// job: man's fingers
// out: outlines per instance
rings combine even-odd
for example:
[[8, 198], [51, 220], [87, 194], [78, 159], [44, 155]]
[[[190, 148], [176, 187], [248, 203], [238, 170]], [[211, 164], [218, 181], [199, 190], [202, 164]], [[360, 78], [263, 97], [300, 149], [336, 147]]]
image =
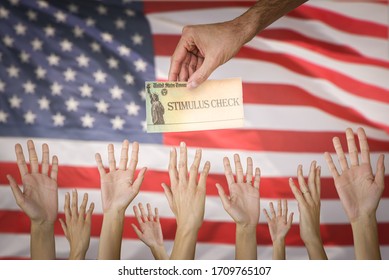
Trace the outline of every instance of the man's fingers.
[[128, 140], [124, 140], [122, 144], [121, 154], [120, 158], [119, 169], [124, 170], [126, 170], [128, 161], [128, 154], [129, 146], [129, 142]]
[[44, 175], [48, 175], [49, 167], [49, 148], [47, 144], [43, 144], [42, 147], [42, 174]]
[[27, 145], [29, 154], [29, 158], [31, 170], [31, 173], [39, 173], [39, 164], [37, 155], [34, 144], [32, 140], [28, 140]]
[[346, 131], [346, 136], [348, 148], [349, 155], [351, 166], [357, 166], [359, 165], [358, 152], [357, 146], [356, 146], [354, 134], [351, 128], [347, 128]]
[[370, 152], [366, 134], [363, 128], [358, 128], [357, 132], [358, 134], [359, 143], [361, 151], [361, 159], [362, 163], [365, 163], [370, 165]]
[[19, 169], [20, 174], [22, 178], [29, 173], [26, 161], [25, 160], [25, 159], [22, 147], [20, 144], [16, 144], [15, 147], [15, 152], [17, 160], [17, 164]]

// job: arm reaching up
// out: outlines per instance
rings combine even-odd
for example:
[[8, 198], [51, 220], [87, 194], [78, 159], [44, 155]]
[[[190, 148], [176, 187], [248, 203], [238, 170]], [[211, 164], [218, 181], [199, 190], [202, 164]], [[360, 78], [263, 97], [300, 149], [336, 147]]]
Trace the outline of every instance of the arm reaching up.
[[257, 249], [256, 230], [260, 214], [260, 200], [259, 196], [260, 174], [260, 169], [256, 167], [254, 179], [253, 176], [253, 163], [251, 157], [247, 158], [247, 164], [246, 179], [244, 178], [243, 169], [241, 164], [239, 155], [235, 154], [234, 158], [236, 173], [236, 182], [231, 167], [229, 159], [226, 156], [223, 161], [224, 163], [224, 168], [229, 190], [229, 197], [224, 191], [220, 184], [216, 184], [216, 186], [224, 208], [228, 214], [232, 217], [236, 224], [236, 243], [235, 258], [243, 260], [253, 259], [257, 260]]
[[329, 153], [325, 153], [325, 159], [334, 179], [336, 189], [344, 209], [351, 224], [353, 233], [355, 253], [357, 259], [381, 259], [378, 237], [378, 233], [376, 215], [376, 211], [385, 186], [384, 183], [385, 170], [384, 163], [384, 154], [380, 155], [377, 164], [377, 169], [374, 177], [370, 161], [370, 153], [367, 138], [363, 128], [358, 128], [358, 136], [361, 153], [361, 158], [359, 159], [357, 147], [352, 129], [348, 128], [346, 131], [346, 135], [350, 161], [349, 165], [341, 144], [339, 138], [335, 137], [332, 141], [342, 170], [338, 171]]
[[17, 204], [28, 216], [31, 222], [31, 237], [30, 244], [31, 258], [43, 260], [56, 259], [55, 249], [54, 228], [54, 224], [57, 218], [58, 210], [58, 188], [57, 184], [58, 164], [58, 158], [53, 155], [51, 172], [49, 172], [49, 148], [47, 144], [42, 144], [42, 157], [41, 172], [39, 172], [39, 165], [38, 158], [33, 141], [29, 140], [27, 143], [30, 163], [30, 172], [28, 169], [21, 145], [17, 144], [15, 147], [17, 162], [23, 185], [23, 189], [21, 190], [12, 176], [7, 175], [11, 188]]

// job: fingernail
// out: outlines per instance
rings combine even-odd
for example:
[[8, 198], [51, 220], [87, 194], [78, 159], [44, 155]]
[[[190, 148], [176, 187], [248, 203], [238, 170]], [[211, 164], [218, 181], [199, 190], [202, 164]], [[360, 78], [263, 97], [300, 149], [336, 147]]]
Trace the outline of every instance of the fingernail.
[[187, 84], [187, 88], [190, 89], [194, 89], [198, 87], [198, 84], [194, 81], [189, 82]]
[[181, 142], [180, 145], [180, 147], [184, 148], [186, 146], [185, 142]]

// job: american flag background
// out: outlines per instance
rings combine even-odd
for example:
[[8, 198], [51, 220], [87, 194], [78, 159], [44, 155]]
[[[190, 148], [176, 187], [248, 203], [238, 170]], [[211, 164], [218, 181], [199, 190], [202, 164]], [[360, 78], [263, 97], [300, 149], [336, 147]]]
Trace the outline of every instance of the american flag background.
[[[235, 224], [224, 210], [215, 187], [216, 181], [227, 187], [221, 158], [238, 153], [243, 157], [252, 156], [255, 165], [261, 168], [261, 208], [268, 207], [268, 202], [285, 197], [296, 217], [286, 239], [286, 259], [308, 259], [307, 253], [299, 236], [297, 205], [288, 184], [288, 177], [296, 177], [297, 164], [303, 164], [306, 175], [311, 160], [317, 160], [322, 169], [321, 234], [329, 259], [354, 259], [352, 231], [337, 195], [332, 178], [323, 157], [325, 151], [333, 152], [332, 137], [339, 136], [345, 145], [344, 132], [347, 127], [364, 127], [369, 139], [373, 168], [380, 153], [386, 153], [386, 187], [377, 214], [382, 258], [389, 259], [389, 76], [388, 1], [329, 1], [311, 0], [274, 23], [245, 45], [235, 57], [213, 73], [212, 79], [242, 77], [245, 115], [245, 127], [240, 129], [158, 134], [145, 134], [145, 81], [166, 80], [172, 55], [184, 25], [225, 21], [235, 18], [252, 6], [254, 1], [171, 1], [82, 0], [43, 1], [27, 0], [1, 0], [0, 5], [0, 259], [29, 259], [29, 218], [17, 207], [5, 175], [10, 174], [21, 182], [13, 146], [20, 142], [25, 148], [27, 139], [33, 139], [40, 150], [41, 143], [48, 142], [51, 153], [59, 156], [59, 216], [63, 217], [64, 194], [76, 187], [80, 194], [86, 192], [96, 205], [92, 221], [91, 241], [87, 259], [96, 259], [102, 219], [99, 176], [93, 156], [99, 151], [107, 164], [107, 143], [114, 143], [118, 153], [123, 139], [140, 142], [139, 167], [147, 166], [148, 170], [139, 194], [132, 203], [149, 203], [159, 208], [166, 247], [171, 252], [176, 228], [175, 221], [160, 184], [169, 182], [167, 170], [170, 147], [185, 141], [189, 148], [189, 163], [193, 160], [195, 148], [203, 148], [203, 161], [211, 161], [211, 173], [208, 180], [205, 219], [198, 235], [196, 259], [234, 259]], [[150, 251], [136, 236], [130, 225], [135, 221], [131, 205], [127, 210], [122, 246], [122, 259], [153, 259]], [[261, 214], [257, 234], [259, 259], [271, 259], [272, 245], [265, 217]], [[57, 259], [68, 258], [69, 246], [58, 221], [55, 227]]]

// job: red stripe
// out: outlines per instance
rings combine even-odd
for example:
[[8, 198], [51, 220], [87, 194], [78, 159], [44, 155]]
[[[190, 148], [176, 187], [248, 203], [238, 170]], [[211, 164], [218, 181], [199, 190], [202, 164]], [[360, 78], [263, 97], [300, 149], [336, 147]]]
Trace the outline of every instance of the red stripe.
[[[99, 175], [96, 168], [61, 166], [58, 177], [59, 187], [74, 188], [82, 188], [99, 189], [100, 183]], [[268, 177], [262, 177], [260, 192], [262, 198], [277, 199], [282, 198], [295, 199], [289, 187], [288, 177], [278, 177], [274, 178]], [[163, 192], [161, 185], [162, 181], [169, 185], [170, 181], [168, 172], [163, 172], [148, 170], [141, 187], [141, 191], [156, 192]], [[5, 185], [9, 185], [4, 175], [11, 174], [21, 186], [20, 176], [16, 164], [10, 163], [0, 163], [0, 184]], [[227, 183], [224, 175], [220, 174], [210, 174], [207, 181], [207, 195], [218, 196], [215, 184], [220, 183], [228, 193]], [[338, 199], [332, 178], [325, 177], [321, 179], [321, 199]], [[383, 194], [383, 198], [389, 198], [389, 175], [385, 176], [386, 187]]]
[[144, 14], [154, 13], [158, 13], [179, 11], [201, 9], [213, 9], [229, 7], [244, 7], [248, 8], [255, 4], [255, 1], [188, 1], [144, 1]]
[[[218, 222], [204, 221], [198, 236], [198, 242], [211, 243], [235, 244], [235, 224], [232, 222]], [[321, 227], [322, 240], [324, 245], [339, 245], [344, 246], [353, 245], [353, 239], [350, 225], [346, 224], [323, 224]], [[23, 233], [27, 234], [30, 232], [29, 219], [24, 213], [15, 211], [0, 211], [0, 233]], [[160, 218], [163, 231], [164, 240], [174, 240], [176, 228], [176, 223], [175, 219]], [[304, 245], [299, 236], [299, 225], [293, 224], [287, 236], [286, 241], [286, 246], [302, 246]], [[257, 228], [257, 243], [260, 245], [270, 245], [272, 244], [267, 224], [259, 224]], [[123, 234], [123, 238], [128, 239], [138, 239], [131, 226], [131, 223], [137, 224], [135, 217], [126, 217]], [[389, 223], [378, 223], [380, 245], [389, 245]], [[91, 237], [99, 237], [103, 218], [103, 216], [97, 214], [92, 216], [92, 222]], [[55, 235], [63, 236], [63, 231], [59, 222], [55, 222]], [[64, 218], [64, 215], [60, 214], [59, 217]]]
[[[337, 29], [354, 34], [370, 36], [387, 39], [388, 29], [385, 25], [381, 25], [367, 20], [357, 19], [350, 17], [322, 8], [313, 7], [308, 5], [301, 5], [301, 6], [289, 13], [287, 16], [304, 19], [313, 19], [319, 21], [321, 21], [326, 24]], [[243, 2], [239, 1], [198, 1], [194, 2], [190, 1], [157, 2], [151, 1], [146, 1], [144, 4], [144, 10], [145, 14], [154, 13], [170, 12], [191, 10], [200, 9], [213, 9], [231, 7], [238, 7], [249, 8], [256, 3], [252, 1]]]
[[343, 45], [344, 42], [337, 42], [331, 43], [312, 38], [299, 33], [293, 30], [274, 28], [264, 30], [257, 36], [268, 39], [280, 41], [280, 42], [292, 44], [301, 47], [305, 48], [328, 57], [341, 61], [354, 63], [366, 65], [376, 66], [385, 68], [389, 68], [389, 62], [370, 57], [365, 57], [365, 54], [362, 54], [349, 45]]
[[387, 39], [388, 35], [388, 26], [383, 25], [366, 20], [361, 19], [357, 19], [340, 14], [332, 11], [307, 5], [303, 5], [298, 8], [290, 12], [288, 15], [289, 16], [302, 19], [321, 21], [330, 26], [342, 31], [358, 35], [374, 37]]
[[305, 106], [319, 109], [331, 115], [347, 121], [385, 130], [389, 133], [389, 125], [387, 125], [375, 122], [368, 119], [357, 110], [348, 106], [343, 106], [335, 103], [315, 96], [295, 85], [272, 84], [256, 83], [243, 83], [243, 99], [245, 104], [255, 104], [284, 105]]
[[[385, 69], [389, 68], [389, 63], [385, 61], [372, 58], [365, 57], [352, 48], [352, 46], [346, 46], [325, 42], [307, 37], [291, 30], [277, 29], [266, 29], [260, 33], [259, 37], [280, 41], [284, 43], [288, 43], [308, 49], [318, 53], [341, 61], [373, 66], [383, 67]], [[171, 56], [175, 49], [180, 38], [180, 35], [162, 34], [153, 34], [154, 46], [154, 51], [157, 56]], [[246, 47], [244, 46], [237, 55], [239, 58], [240, 53], [245, 51]]]
[[[345, 90], [355, 95], [372, 100], [384, 102], [389, 104], [389, 91], [371, 84], [367, 84], [331, 69], [314, 64], [304, 59], [281, 53], [267, 52], [247, 47], [243, 47], [235, 57], [270, 62], [283, 67], [301, 75], [302, 75], [316, 79], [325, 79]], [[158, 35], [154, 37], [154, 44], [156, 55], [171, 55], [174, 51], [175, 46], [171, 41], [176, 41], [179, 36], [173, 35]], [[176, 37], [175, 40], [169, 40], [173, 37]]]

